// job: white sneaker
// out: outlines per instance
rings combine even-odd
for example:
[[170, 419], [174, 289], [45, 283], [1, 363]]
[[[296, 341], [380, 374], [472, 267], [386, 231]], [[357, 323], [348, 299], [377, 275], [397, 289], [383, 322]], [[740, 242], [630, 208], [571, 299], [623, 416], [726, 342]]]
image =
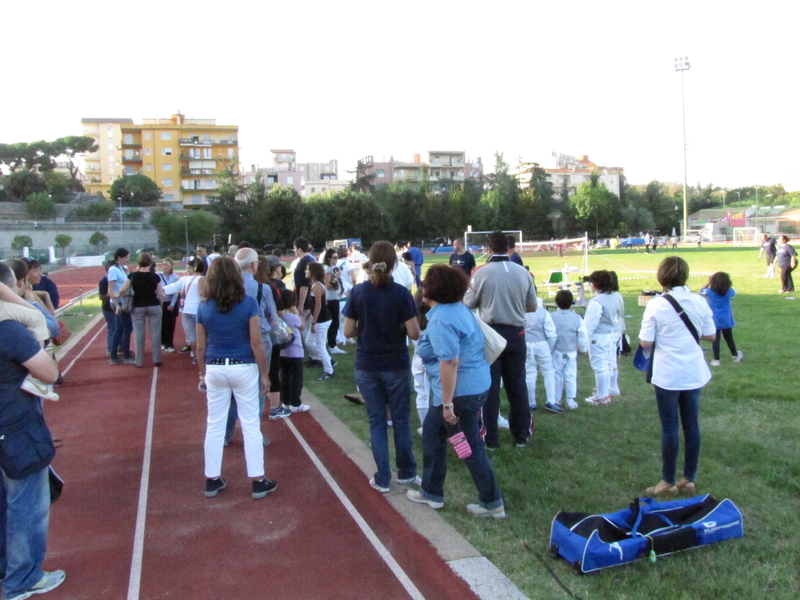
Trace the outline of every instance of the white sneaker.
[[369, 485], [374, 489], [375, 489], [384, 494], [389, 492], [390, 488], [388, 487], [384, 487], [380, 486], [376, 483], [374, 478], [369, 479]]
[[732, 358], [733, 362], [736, 363], [740, 362], [741, 361], [743, 357], [743, 353], [742, 351], [738, 351], [737, 354], [737, 356]]
[[610, 397], [604, 398], [599, 398], [594, 395], [585, 399], [585, 402], [595, 406], [605, 405], [610, 403]]
[[417, 430], [417, 432], [421, 437], [423, 433], [423, 428], [421, 427], [420, 426]]
[[575, 409], [579, 408], [579, 406], [577, 402], [576, 403], [574, 399], [568, 399], [566, 403], [567, 408], [570, 409]]
[[616, 390], [610, 390], [609, 393], [610, 396], [620, 396], [621, 394], [621, 393], [618, 389]]
[[504, 508], [504, 504], [494, 509], [487, 509], [482, 507], [478, 504], [470, 504], [466, 506], [468, 514], [478, 517], [492, 517], [496, 519], [505, 518], [506, 514]]
[[420, 486], [422, 481], [419, 476], [415, 476], [407, 479], [398, 479], [396, 480], [398, 484], [406, 486]]
[[420, 491], [416, 490], [408, 490], [406, 494], [407, 498], [413, 502], [419, 503], [426, 504], [432, 508], [437, 509], [441, 509], [443, 506], [443, 502], [437, 502], [429, 499], [423, 496]]
[[351, 338], [348, 338], [346, 342], [348, 344], [355, 344], [357, 343], [355, 339]]
[[55, 392], [52, 384], [46, 384], [37, 378], [28, 375], [20, 386], [20, 389], [30, 394], [47, 400], [58, 401], [61, 397]]
[[333, 348], [329, 349], [329, 353], [332, 354], [346, 354], [346, 351], [343, 350], [335, 346]]
[[498, 418], [498, 428], [500, 428], [509, 429], [510, 427], [509, 421], [501, 415], [499, 415]]
[[719, 365], [721, 364], [719, 360], [712, 360], [710, 364], [713, 367], [721, 366]]
[[298, 406], [286, 406], [291, 413], [297, 413], [306, 412], [310, 410], [310, 406], [308, 405], [302, 404]]

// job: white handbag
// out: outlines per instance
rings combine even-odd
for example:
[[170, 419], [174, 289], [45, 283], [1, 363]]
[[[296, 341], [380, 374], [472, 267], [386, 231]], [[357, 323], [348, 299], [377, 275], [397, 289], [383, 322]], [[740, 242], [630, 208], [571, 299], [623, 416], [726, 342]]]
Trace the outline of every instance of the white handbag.
[[506, 339], [504, 338], [492, 328], [478, 317], [474, 312], [473, 314], [478, 324], [484, 335], [485, 340], [484, 345], [484, 355], [485, 359], [490, 365], [496, 360], [506, 347], [507, 343]]

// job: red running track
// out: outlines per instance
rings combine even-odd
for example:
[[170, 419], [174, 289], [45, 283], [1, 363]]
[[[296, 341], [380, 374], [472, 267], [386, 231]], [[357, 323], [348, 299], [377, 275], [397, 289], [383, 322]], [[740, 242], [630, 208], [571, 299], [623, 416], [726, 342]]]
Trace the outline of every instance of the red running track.
[[[59, 359], [67, 382], [58, 388], [62, 401], [45, 405], [45, 415], [54, 435], [64, 440], [53, 464], [66, 483], [63, 496], [52, 508], [46, 569], [66, 569], [67, 581], [48, 595], [54, 599], [135, 599], [302, 598], [327, 599], [476, 598], [465, 582], [455, 575], [427, 541], [415, 532], [379, 493], [369, 487], [364, 475], [330, 438], [309, 413], [291, 416], [291, 422], [263, 420], [261, 429], [273, 442], [265, 451], [267, 475], [279, 482], [278, 489], [263, 500], [251, 500], [239, 431], [225, 453], [222, 469], [229, 486], [213, 499], [203, 497], [203, 441], [206, 415], [204, 396], [196, 390], [197, 371], [187, 354], [162, 354], [163, 367], [111, 366], [105, 354], [105, 325], [97, 323], [83, 340]], [[336, 494], [302, 446], [303, 439], [340, 490], [343, 500]], [[356, 521], [362, 518], [386, 556], [382, 556]], [[152, 365], [148, 349], [144, 365]], [[148, 446], [148, 421], [153, 435]]]

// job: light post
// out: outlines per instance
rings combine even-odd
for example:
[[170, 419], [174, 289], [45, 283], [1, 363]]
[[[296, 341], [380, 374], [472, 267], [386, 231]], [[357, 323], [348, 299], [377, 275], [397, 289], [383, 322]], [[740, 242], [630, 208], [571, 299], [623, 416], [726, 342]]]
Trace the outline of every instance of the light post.
[[675, 71], [681, 72], [682, 109], [683, 121], [683, 143], [684, 165], [683, 200], [683, 228], [682, 235], [685, 237], [688, 233], [688, 211], [687, 188], [686, 144], [685, 111], [684, 80], [684, 71], [690, 70], [690, 65], [688, 57], [675, 58]]
[[120, 205], [119, 209], [120, 219], [120, 226], [121, 236], [122, 238], [123, 224], [123, 219], [122, 202], [122, 198], [121, 196], [116, 199], [118, 200]]

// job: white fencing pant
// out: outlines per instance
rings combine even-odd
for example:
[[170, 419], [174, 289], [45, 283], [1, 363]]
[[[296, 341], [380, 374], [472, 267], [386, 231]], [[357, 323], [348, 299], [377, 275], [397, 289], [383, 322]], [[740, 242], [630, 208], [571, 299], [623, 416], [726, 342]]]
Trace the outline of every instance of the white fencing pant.
[[614, 342], [614, 346], [611, 363], [611, 369], [609, 377], [609, 394], [612, 395], [619, 396], [620, 394], [618, 378], [619, 380], [619, 371], [618, 367], [619, 355], [622, 350], [622, 333]]
[[309, 339], [311, 326], [314, 317], [310, 311], [303, 311], [301, 317], [304, 327], [301, 331], [301, 338], [308, 354], [309, 359], [322, 361], [322, 359], [313, 342]]
[[595, 373], [596, 391], [595, 393], [597, 398], [602, 399], [609, 396], [610, 379], [614, 360], [615, 350], [615, 334], [596, 334], [591, 337], [589, 345], [589, 355], [591, 366]]
[[238, 365], [207, 365], [205, 378], [208, 412], [206, 433], [204, 446], [206, 478], [217, 478], [221, 473], [224, 438], [232, 393], [236, 397], [238, 414], [244, 440], [244, 449], [248, 478], [264, 477], [264, 458], [263, 437], [260, 429], [259, 406], [259, 394], [260, 380], [258, 366], [254, 363]]
[[526, 364], [526, 382], [528, 390], [529, 404], [531, 407], [536, 406], [536, 386], [538, 375], [537, 367], [541, 371], [543, 376], [547, 402], [551, 403], [555, 403], [555, 372], [553, 367], [552, 356], [550, 346], [546, 340], [539, 342], [526, 342], [527, 349]]
[[414, 389], [416, 393], [416, 406], [421, 424], [423, 424], [430, 405], [431, 385], [430, 380], [426, 372], [421, 359], [416, 353], [417, 341], [413, 341], [415, 352], [411, 364], [411, 371], [413, 379]]
[[553, 352], [552, 359], [555, 372], [555, 388], [556, 404], [560, 405], [563, 392], [566, 392], [566, 397], [567, 401], [574, 400], [577, 394], [577, 351], [563, 353], [561, 352]]
[[306, 342], [309, 351], [309, 355], [322, 362], [323, 372], [327, 374], [333, 374], [333, 369], [331, 359], [327, 349], [327, 332], [332, 322], [331, 320], [314, 325], [314, 332], [309, 332]]
[[337, 332], [336, 343], [337, 345], [341, 345], [346, 344], [347, 340], [344, 334], [344, 325], [345, 319], [344, 314], [344, 310], [347, 302], [347, 298], [340, 298], [339, 312], [340, 316], [339, 323], [339, 328]]

